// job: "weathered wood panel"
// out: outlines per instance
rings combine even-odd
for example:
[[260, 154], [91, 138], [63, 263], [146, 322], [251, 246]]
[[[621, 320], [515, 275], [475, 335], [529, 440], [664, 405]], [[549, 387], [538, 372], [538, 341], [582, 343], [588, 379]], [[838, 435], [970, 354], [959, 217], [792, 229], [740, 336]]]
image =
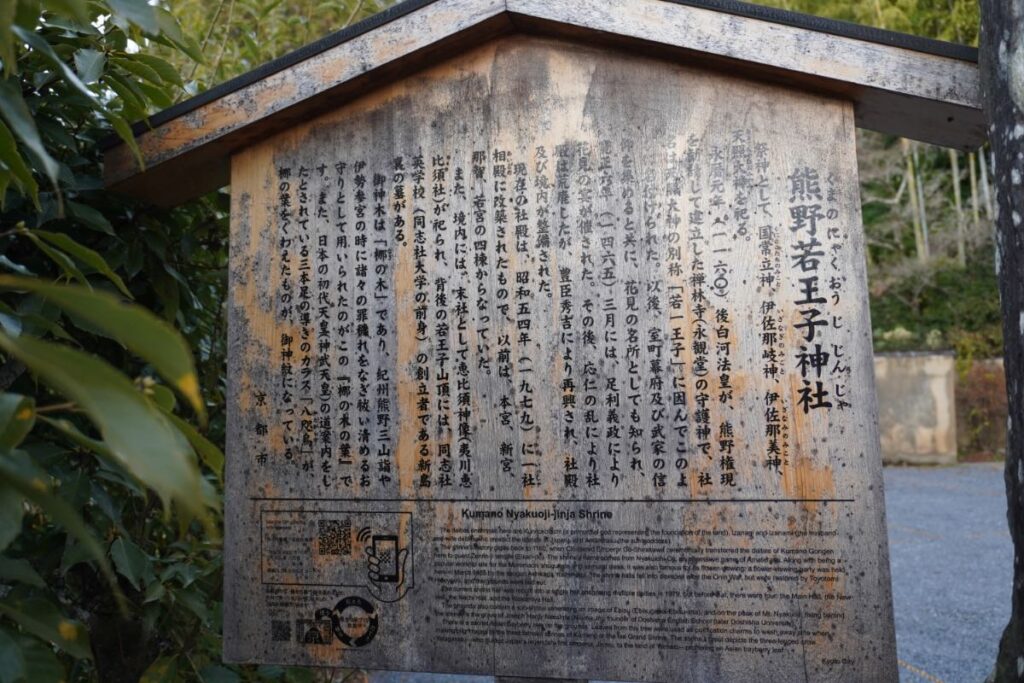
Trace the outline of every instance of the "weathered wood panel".
[[895, 681], [894, 642], [851, 103], [550, 40], [517, 37], [497, 41], [246, 150], [233, 158], [225, 626], [225, 658], [232, 660], [581, 679], [731, 681]]
[[621, 44], [632, 40], [635, 49], [642, 45], [684, 49], [690, 54], [679, 61], [690, 64], [704, 55], [713, 57], [722, 68], [786, 84], [795, 84], [814, 91], [841, 95], [855, 102], [856, 125], [941, 145], [973, 149], [984, 140], [984, 120], [981, 114], [979, 77], [976, 64], [940, 55], [925, 54], [914, 50], [752, 18], [742, 18], [710, 8], [657, 0], [611, 0], [599, 3], [540, 0], [507, 0], [508, 9], [520, 28], [566, 35], [575, 27], [584, 36], [602, 34]]
[[227, 183], [225, 159], [234, 151], [309, 118], [312, 114], [366, 93], [371, 75], [377, 84], [408, 74], [508, 32], [543, 33], [593, 43], [612, 43], [636, 51], [661, 51], [686, 65], [709, 64], [728, 71], [853, 100], [859, 126], [949, 146], [975, 148], [984, 138], [976, 64], [959, 59], [662, 0], [603, 2], [582, 0], [439, 0], [270, 75], [140, 134], [139, 143], [147, 168], [141, 172], [128, 148], [119, 144], [105, 154], [106, 185], [167, 205]]

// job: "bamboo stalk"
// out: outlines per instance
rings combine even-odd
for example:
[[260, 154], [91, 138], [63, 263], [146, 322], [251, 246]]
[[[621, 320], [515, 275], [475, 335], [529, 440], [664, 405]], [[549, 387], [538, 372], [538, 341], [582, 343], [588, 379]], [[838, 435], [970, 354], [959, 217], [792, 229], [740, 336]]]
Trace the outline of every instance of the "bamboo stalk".
[[[900, 184], [894, 197], [888, 203], [897, 207], [901, 205], [904, 192], [907, 190], [908, 184], [907, 173], [903, 172]], [[895, 243], [899, 245], [902, 241], [902, 221], [892, 221], [892, 236]]]
[[980, 231], [980, 226], [979, 203], [977, 176], [975, 167], [976, 163], [975, 153], [970, 152], [967, 157], [968, 161], [971, 192], [972, 223], [973, 231], [976, 236]]
[[979, 150], [978, 158], [979, 162], [981, 192], [986, 218], [990, 220], [993, 218], [993, 212], [991, 195], [987, 169], [986, 154], [984, 147]]
[[951, 165], [951, 171], [954, 194], [954, 205], [956, 214], [957, 236], [957, 262], [962, 267], [966, 267], [966, 244], [964, 220], [960, 182], [961, 183], [959, 163], [959, 153], [953, 149], [948, 149]]
[[930, 246], [929, 231], [925, 199], [919, 159], [917, 142], [912, 142], [911, 147], [913, 162], [913, 168], [918, 198], [918, 207], [920, 215], [920, 226], [922, 235], [923, 249], [923, 255], [922, 262], [928, 262], [930, 259]]
[[906, 176], [914, 233], [916, 252], [919, 261], [923, 263], [927, 260], [923, 235], [921, 228], [915, 167], [913, 156], [909, 152], [909, 141], [903, 137], [900, 142], [902, 151], [906, 161]]

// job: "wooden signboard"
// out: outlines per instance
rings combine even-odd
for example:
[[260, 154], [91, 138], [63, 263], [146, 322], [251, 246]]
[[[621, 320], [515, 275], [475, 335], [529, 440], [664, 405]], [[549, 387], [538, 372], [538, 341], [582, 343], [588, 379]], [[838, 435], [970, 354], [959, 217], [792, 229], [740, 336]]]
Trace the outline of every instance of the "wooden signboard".
[[144, 169], [123, 144], [105, 152], [106, 185], [164, 205], [232, 184], [224, 628], [227, 661], [531, 677], [649, 681], [895, 681], [897, 677], [854, 126], [968, 149], [984, 137], [975, 52], [971, 49], [764, 8], [714, 0], [414, 0], [156, 115], [136, 132]]
[[541, 38], [516, 37], [495, 41], [242, 151], [233, 157], [230, 305], [230, 402], [225, 648], [229, 660], [525, 676], [630, 680], [895, 680], [895, 653], [851, 103], [648, 59]]

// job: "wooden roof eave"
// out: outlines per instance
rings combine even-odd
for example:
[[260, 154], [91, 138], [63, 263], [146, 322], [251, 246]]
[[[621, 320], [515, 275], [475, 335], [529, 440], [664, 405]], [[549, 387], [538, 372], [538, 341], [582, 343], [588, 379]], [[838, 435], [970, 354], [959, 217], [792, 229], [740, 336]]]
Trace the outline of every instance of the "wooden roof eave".
[[370, 91], [382, 82], [392, 81], [500, 36], [515, 33], [534, 33], [635, 51], [853, 100], [860, 127], [964, 149], [983, 143], [985, 134], [976, 54], [969, 48], [724, 0], [414, 0], [152, 117], [148, 127], [138, 128], [137, 140], [147, 167], [141, 171], [126, 145], [115, 143], [105, 151], [105, 186], [164, 205], [172, 205], [227, 184], [230, 155], [239, 149]]

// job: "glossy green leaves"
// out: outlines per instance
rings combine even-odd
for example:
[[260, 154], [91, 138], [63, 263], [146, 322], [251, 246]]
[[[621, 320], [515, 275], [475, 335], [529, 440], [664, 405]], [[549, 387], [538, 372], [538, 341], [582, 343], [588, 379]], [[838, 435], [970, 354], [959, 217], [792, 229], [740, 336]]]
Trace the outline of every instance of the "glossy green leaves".
[[122, 466], [160, 494], [166, 503], [174, 501], [195, 514], [203, 514], [203, 505], [196, 495], [199, 485], [199, 474], [188, 442], [155, 405], [132, 385], [122, 374], [100, 359], [70, 347], [23, 336], [16, 339], [0, 334], [0, 350], [17, 358], [55, 390], [77, 404], [90, 418], [100, 431], [104, 443]]

